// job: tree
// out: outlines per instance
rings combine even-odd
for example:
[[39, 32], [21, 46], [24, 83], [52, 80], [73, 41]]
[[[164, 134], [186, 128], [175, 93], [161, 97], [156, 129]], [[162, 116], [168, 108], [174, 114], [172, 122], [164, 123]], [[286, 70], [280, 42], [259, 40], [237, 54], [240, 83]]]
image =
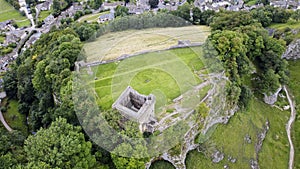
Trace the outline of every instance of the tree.
[[214, 14], [215, 16], [215, 11], [213, 10], [207, 10], [203, 11], [201, 15], [200, 24], [204, 25], [208, 25], [212, 22], [213, 18]]
[[128, 8], [124, 6], [118, 5], [115, 10], [115, 17], [119, 17], [117, 16], [123, 17], [129, 14], [128, 11], [130, 10]]
[[297, 21], [299, 21], [300, 19], [300, 9], [297, 10], [292, 14], [291, 18], [292, 18]]
[[102, 0], [94, 0], [94, 4], [93, 8], [95, 9], [99, 9], [100, 8], [102, 4]]
[[235, 28], [243, 26], [250, 25], [256, 22], [248, 12], [242, 11], [236, 12], [226, 11], [222, 11], [218, 13], [216, 17], [214, 17], [213, 21], [210, 25], [213, 31], [214, 30], [232, 30]]
[[261, 74], [259, 79], [260, 79], [258, 86], [259, 88], [262, 93], [266, 93], [268, 95], [275, 92], [280, 86], [280, 84], [279, 80], [280, 76], [279, 75], [275, 74], [274, 70], [270, 69], [268, 69], [265, 73]]
[[196, 24], [198, 23], [199, 25], [201, 22], [201, 14], [202, 14], [200, 9], [197, 7], [193, 7], [192, 11], [193, 15], [193, 23]]
[[59, 118], [52, 123], [48, 129], [44, 129], [42, 128], [37, 132], [35, 136], [30, 136], [25, 140], [25, 144], [24, 148], [27, 155], [27, 159], [32, 163], [29, 164], [33, 167], [35, 166], [39, 166], [42, 164], [45, 166], [49, 166], [52, 168], [58, 167], [59, 168], [89, 168], [94, 166], [96, 161], [94, 156], [91, 153], [91, 142], [85, 141], [84, 135], [81, 131], [81, 127], [75, 127], [72, 125], [67, 123], [66, 120], [67, 119]]
[[191, 16], [190, 15], [190, 4], [186, 2], [187, 3], [182, 4], [184, 5], [179, 6], [177, 10], [175, 11], [170, 12], [176, 16], [180, 17], [188, 21], [190, 21]]
[[6, 92], [8, 97], [11, 98], [16, 99], [17, 93], [17, 72], [16, 68], [17, 69], [15, 65], [14, 64], [10, 67], [12, 68], [6, 72], [4, 78], [3, 77], [4, 84], [3, 82], [3, 87]]
[[263, 8], [257, 8], [259, 9], [255, 9], [251, 11], [251, 13], [254, 19], [258, 20], [262, 25], [264, 27], [266, 27], [270, 25], [272, 21], [272, 13], [268, 11]]
[[60, 11], [61, 11], [60, 4], [59, 0], [53, 0], [53, 12], [54, 16], [55, 16], [59, 15]]
[[149, 0], [149, 4], [151, 8], [157, 8], [158, 3], [159, 5], [159, 0]]
[[273, 16], [272, 21], [275, 23], [286, 23], [290, 17], [291, 15], [291, 13], [285, 9], [279, 8], [274, 8], [273, 10], [273, 14], [272, 12]]

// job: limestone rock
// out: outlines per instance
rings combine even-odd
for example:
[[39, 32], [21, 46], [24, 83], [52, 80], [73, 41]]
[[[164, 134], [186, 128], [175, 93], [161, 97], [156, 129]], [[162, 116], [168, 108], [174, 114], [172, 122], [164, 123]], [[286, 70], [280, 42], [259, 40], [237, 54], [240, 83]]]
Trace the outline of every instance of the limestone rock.
[[250, 165], [251, 169], [260, 169], [257, 161], [253, 159], [250, 160]]
[[268, 95], [264, 93], [264, 102], [270, 105], [273, 105], [277, 100], [279, 92], [282, 90], [282, 87], [279, 87], [276, 92], [268, 96]]
[[282, 58], [290, 59], [297, 60], [295, 59], [300, 59], [300, 39], [296, 39], [298, 40], [294, 41], [290, 44], [289, 45], [286, 50], [284, 54], [283, 53]]
[[216, 152], [212, 155], [212, 159], [213, 163], [218, 163], [224, 159], [224, 153], [223, 153], [219, 151], [214, 151]]
[[244, 141], [248, 143], [249, 144], [251, 144], [252, 140], [251, 141], [251, 136], [248, 134], [246, 134], [245, 138], [244, 136]]

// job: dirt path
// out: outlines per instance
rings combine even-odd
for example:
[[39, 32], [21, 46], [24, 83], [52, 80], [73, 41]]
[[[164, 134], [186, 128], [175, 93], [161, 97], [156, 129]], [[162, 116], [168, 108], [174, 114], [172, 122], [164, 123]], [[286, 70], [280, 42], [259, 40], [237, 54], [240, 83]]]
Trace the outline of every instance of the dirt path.
[[12, 127], [11, 129], [10, 127], [6, 122], [3, 116], [1, 110], [0, 113], [0, 120], [6, 129], [10, 132], [12, 131]]
[[296, 113], [295, 106], [295, 105], [290, 96], [286, 88], [286, 86], [283, 86], [283, 88], [287, 96], [291, 109], [291, 113], [290, 118], [287, 124], [286, 129], [287, 133], [290, 146], [289, 164], [289, 169], [293, 169], [294, 155], [294, 148], [293, 143], [291, 137], [291, 129], [292, 125], [295, 120]]

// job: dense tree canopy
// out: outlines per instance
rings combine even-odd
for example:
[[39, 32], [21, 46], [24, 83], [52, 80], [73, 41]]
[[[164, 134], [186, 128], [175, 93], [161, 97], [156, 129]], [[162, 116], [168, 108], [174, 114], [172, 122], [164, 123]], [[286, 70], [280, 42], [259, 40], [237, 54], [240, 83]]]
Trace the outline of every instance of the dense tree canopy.
[[94, 166], [96, 161], [94, 156], [91, 155], [91, 148], [92, 144], [90, 142], [86, 142], [83, 133], [81, 133], [80, 127], [75, 127], [67, 123], [65, 119], [59, 118], [51, 124], [50, 128], [44, 129], [40, 129], [34, 136], [30, 136], [26, 139], [24, 148], [27, 156], [28, 161], [31, 161], [28, 165], [32, 167], [37, 166], [43, 165], [48, 166], [52, 168], [90, 168]]

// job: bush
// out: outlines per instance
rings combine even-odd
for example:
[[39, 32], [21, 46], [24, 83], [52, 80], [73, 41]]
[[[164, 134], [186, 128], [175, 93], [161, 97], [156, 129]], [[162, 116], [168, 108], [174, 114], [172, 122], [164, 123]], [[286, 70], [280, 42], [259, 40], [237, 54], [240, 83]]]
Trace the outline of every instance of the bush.
[[7, 112], [7, 108], [4, 106], [3, 105], [0, 109], [2, 113], [3, 113]]

